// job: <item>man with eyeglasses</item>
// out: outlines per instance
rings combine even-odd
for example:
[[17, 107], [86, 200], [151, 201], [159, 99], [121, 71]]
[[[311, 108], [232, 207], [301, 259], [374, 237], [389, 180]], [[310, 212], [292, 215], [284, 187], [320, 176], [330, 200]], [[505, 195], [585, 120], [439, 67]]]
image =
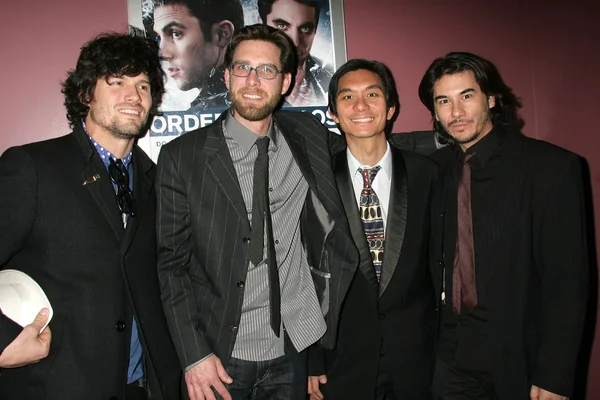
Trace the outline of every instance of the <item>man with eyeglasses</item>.
[[295, 67], [293, 43], [283, 32], [267, 25], [246, 26], [233, 39], [225, 55], [226, 66], [225, 79], [233, 105], [214, 124], [178, 137], [163, 147], [159, 156], [157, 181], [158, 215], [159, 276], [161, 280], [163, 305], [192, 400], [220, 398], [227, 399], [305, 399], [307, 377], [306, 348], [319, 340], [328, 349], [335, 343], [339, 299], [347, 289], [359, 261], [336, 186], [327, 145], [327, 130], [310, 113], [275, 110], [289, 87]]
[[[40, 361], [20, 368], [4, 369], [0, 375], [0, 398], [4, 400], [117, 399], [135, 400], [180, 398], [182, 376], [161, 305], [156, 267], [155, 194], [153, 189], [155, 165], [134, 142], [144, 132], [150, 117], [156, 114], [164, 91], [163, 74], [156, 43], [145, 38], [119, 34], [103, 34], [83, 46], [75, 69], [70, 71], [63, 85], [67, 115], [73, 132], [60, 138], [9, 148], [0, 159], [0, 184], [4, 189], [0, 195], [0, 269], [20, 269], [37, 281], [46, 294], [54, 310], [51, 322], [52, 338], [48, 356]], [[1, 318], [0, 332], [13, 331], [16, 337], [20, 330], [11, 320]]]
[[257, 0], [257, 6], [259, 17], [259, 22], [272, 26], [285, 32], [292, 40], [296, 48], [298, 60], [295, 83], [292, 90], [285, 99], [291, 106], [306, 106], [327, 105], [327, 91], [333, 72], [330, 67], [325, 66], [323, 62], [310, 54], [319, 23], [322, 0]]

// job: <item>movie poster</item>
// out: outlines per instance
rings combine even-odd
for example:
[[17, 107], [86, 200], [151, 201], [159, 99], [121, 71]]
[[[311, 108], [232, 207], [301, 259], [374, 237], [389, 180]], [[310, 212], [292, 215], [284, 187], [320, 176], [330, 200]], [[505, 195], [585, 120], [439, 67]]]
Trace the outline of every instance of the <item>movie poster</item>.
[[258, 23], [265, 23], [285, 31], [296, 45], [299, 64], [294, 87], [284, 100], [283, 108], [313, 113], [327, 128], [337, 131], [336, 125], [327, 112], [327, 97], [329, 81], [335, 69], [346, 61], [345, 38], [343, 20], [342, 0], [128, 0], [129, 28], [139, 30], [158, 42], [164, 70], [167, 76], [166, 89], [159, 115], [153, 120], [148, 134], [138, 142], [155, 162], [161, 146], [176, 137], [214, 122], [230, 103], [224, 80], [225, 67], [223, 60], [225, 49], [231, 38], [242, 26]]

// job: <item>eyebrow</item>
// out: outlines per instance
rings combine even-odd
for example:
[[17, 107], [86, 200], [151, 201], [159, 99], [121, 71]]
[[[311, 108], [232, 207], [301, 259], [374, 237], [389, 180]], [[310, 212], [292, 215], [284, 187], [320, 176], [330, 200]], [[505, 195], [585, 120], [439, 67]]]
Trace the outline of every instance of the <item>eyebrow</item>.
[[288, 21], [282, 18], [275, 18], [274, 20], [273, 18], [273, 23], [275, 24], [279, 24], [292, 25]]
[[[379, 85], [378, 84], [374, 84], [366, 87], [362, 90], [380, 89], [379, 90], [383, 92], [383, 88]], [[338, 89], [337, 95], [344, 93], [359, 91], [351, 88], [343, 88], [339, 90]]]
[[[470, 92], [474, 92], [476, 90], [473, 88], [469, 88], [465, 89], [458, 94], [463, 95]], [[446, 95], [439, 95], [434, 98], [434, 101], [436, 101], [440, 99], [446, 99], [449, 97]]]
[[174, 28], [186, 29], [186, 26], [179, 22], [175, 21], [169, 23], [162, 28], [162, 32], [166, 32]]

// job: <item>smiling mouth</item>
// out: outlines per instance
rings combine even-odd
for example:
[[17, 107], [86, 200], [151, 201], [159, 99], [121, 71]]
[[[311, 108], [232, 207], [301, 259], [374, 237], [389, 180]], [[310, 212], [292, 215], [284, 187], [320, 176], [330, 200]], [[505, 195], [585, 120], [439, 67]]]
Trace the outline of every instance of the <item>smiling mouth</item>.
[[178, 74], [180, 70], [179, 68], [169, 67], [168, 70], [170, 76], [172, 77], [177, 74]]
[[351, 119], [352, 122], [359, 123], [365, 123], [374, 121], [374, 118], [370, 117], [365, 117], [367, 118], [359, 118]]
[[138, 116], [142, 113], [139, 111], [128, 109], [122, 109], [117, 111], [121, 112], [120, 113], [129, 115]]
[[245, 93], [247, 94], [243, 94], [242, 97], [247, 99], [254, 100], [259, 100], [263, 98], [262, 96], [255, 94]]

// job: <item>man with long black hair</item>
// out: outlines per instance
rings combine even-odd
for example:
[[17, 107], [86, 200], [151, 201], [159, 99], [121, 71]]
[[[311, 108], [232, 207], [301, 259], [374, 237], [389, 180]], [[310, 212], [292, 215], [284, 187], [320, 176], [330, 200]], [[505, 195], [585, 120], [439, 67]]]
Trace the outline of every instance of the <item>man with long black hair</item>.
[[441, 312], [437, 362], [433, 386], [435, 399], [459, 400], [466, 399], [512, 400], [517, 399], [562, 400], [572, 395], [575, 370], [585, 314], [587, 293], [587, 267], [582, 181], [579, 156], [543, 141], [525, 137], [519, 132], [522, 124], [517, 112], [521, 104], [490, 61], [471, 53], [455, 52], [434, 61], [427, 70], [419, 86], [419, 97], [431, 113], [436, 131], [451, 144], [431, 156], [440, 163], [443, 173], [434, 197], [431, 266], [436, 283]]

